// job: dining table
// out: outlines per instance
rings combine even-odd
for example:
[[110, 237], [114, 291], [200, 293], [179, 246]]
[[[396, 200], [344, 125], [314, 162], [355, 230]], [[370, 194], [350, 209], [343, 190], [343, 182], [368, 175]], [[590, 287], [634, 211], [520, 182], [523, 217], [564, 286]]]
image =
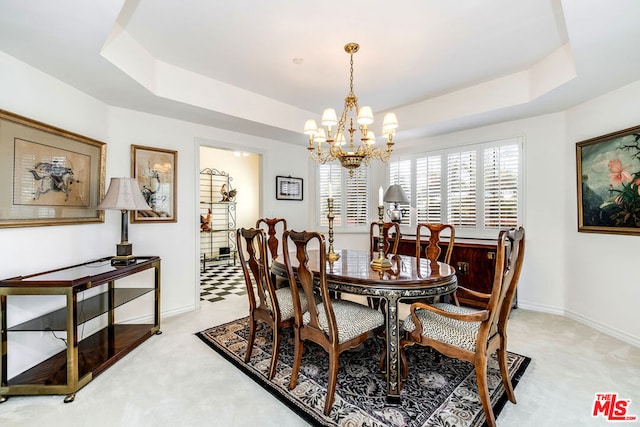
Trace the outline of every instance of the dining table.
[[[387, 401], [391, 403], [399, 403], [401, 399], [400, 341], [401, 337], [399, 313], [400, 303], [414, 300], [449, 295], [457, 289], [456, 270], [451, 266], [441, 262], [431, 262], [424, 258], [402, 255], [388, 255], [392, 267], [382, 270], [374, 270], [371, 266], [371, 256], [369, 251], [345, 249], [336, 251], [340, 256], [334, 263], [327, 260], [326, 271], [327, 282], [329, 289], [340, 294], [345, 293], [382, 299], [382, 307], [385, 317], [386, 347], [386, 383]], [[283, 253], [272, 261], [271, 270], [273, 275], [286, 277], [287, 273]], [[309, 257], [309, 268], [319, 276], [319, 257], [316, 249], [309, 249], [308, 253]], [[294, 273], [297, 267], [296, 256], [290, 256]]]

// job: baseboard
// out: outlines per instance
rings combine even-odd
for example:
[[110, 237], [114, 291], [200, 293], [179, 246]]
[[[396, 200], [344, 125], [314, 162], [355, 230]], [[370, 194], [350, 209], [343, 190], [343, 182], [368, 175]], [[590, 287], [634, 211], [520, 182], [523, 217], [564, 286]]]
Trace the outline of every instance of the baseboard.
[[552, 306], [536, 304], [528, 303], [519, 299], [517, 307], [520, 308], [535, 311], [558, 315], [565, 316], [565, 310], [562, 308], [556, 306]]
[[518, 303], [518, 308], [564, 316], [612, 337], [619, 339], [629, 344], [640, 347], [640, 338], [634, 336], [627, 333], [603, 324], [592, 320], [580, 314], [558, 307], [536, 304], [528, 303], [520, 300]]
[[565, 309], [565, 316], [580, 323], [584, 324], [594, 329], [625, 342], [640, 348], [640, 338], [619, 330], [592, 320], [582, 315]]

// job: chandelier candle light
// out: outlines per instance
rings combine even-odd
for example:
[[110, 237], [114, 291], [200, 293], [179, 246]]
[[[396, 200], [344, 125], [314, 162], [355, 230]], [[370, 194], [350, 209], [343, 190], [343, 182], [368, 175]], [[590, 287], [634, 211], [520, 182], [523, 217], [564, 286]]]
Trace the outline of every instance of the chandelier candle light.
[[[382, 134], [387, 138], [386, 149], [372, 147], [375, 143], [375, 134], [368, 127], [374, 120], [371, 106], [360, 107], [353, 88], [353, 56], [359, 49], [359, 45], [355, 43], [347, 43], [343, 49], [350, 55], [350, 89], [344, 103], [344, 108], [339, 120], [334, 109], [330, 108], [324, 110], [321, 121], [322, 125], [327, 127], [326, 133], [324, 128], [318, 128], [315, 120], [311, 119], [305, 122], [304, 133], [309, 136], [309, 150], [312, 158], [321, 164], [338, 159], [342, 166], [349, 170], [349, 175], [353, 177], [353, 172], [362, 164], [369, 165], [371, 159], [377, 159], [384, 162], [389, 160], [393, 144], [393, 136], [398, 126], [398, 122], [395, 114], [390, 112], [384, 116]], [[354, 116], [358, 125], [361, 143], [354, 145]], [[322, 147], [323, 142], [328, 142], [328, 150]], [[346, 131], [348, 135], [348, 148], [342, 149], [347, 143]], [[333, 127], [337, 125], [334, 131]]]
[[385, 271], [391, 269], [391, 262], [385, 257], [384, 250], [384, 244], [383, 240], [384, 236], [383, 232], [384, 224], [384, 215], [383, 194], [383, 190], [381, 186], [379, 189], [378, 218], [378, 258], [372, 260], [370, 264], [371, 268], [375, 271], [379, 271], [381, 275]]

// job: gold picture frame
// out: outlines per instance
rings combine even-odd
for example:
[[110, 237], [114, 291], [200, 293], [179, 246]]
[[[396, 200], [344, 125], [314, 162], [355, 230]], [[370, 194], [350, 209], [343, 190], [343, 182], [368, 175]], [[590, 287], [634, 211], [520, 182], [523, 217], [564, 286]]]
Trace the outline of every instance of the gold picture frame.
[[578, 231], [583, 232], [640, 235], [640, 126], [637, 126], [576, 143], [578, 211]]
[[172, 222], [177, 222], [177, 151], [137, 145], [131, 145], [132, 177], [137, 178], [140, 189], [145, 199], [153, 210], [147, 211], [131, 211], [130, 216], [131, 223]]
[[104, 222], [104, 211], [95, 209], [104, 196], [105, 184], [106, 144], [102, 142], [0, 109], [0, 183], [0, 227], [18, 227], [96, 223]]

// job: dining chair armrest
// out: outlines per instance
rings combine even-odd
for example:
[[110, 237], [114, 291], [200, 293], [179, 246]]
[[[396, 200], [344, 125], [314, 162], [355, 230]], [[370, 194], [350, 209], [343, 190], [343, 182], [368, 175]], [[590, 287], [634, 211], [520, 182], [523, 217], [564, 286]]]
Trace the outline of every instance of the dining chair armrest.
[[467, 322], [481, 322], [487, 320], [489, 317], [490, 312], [487, 310], [479, 310], [475, 312], [466, 314], [449, 312], [429, 304], [422, 302], [414, 302], [410, 308], [410, 314], [416, 328], [414, 332], [418, 336], [422, 334], [422, 323], [416, 314], [416, 310], [423, 309], [451, 319]]
[[469, 297], [472, 299], [479, 299], [485, 302], [489, 301], [491, 295], [489, 294], [476, 291], [460, 286], [458, 286], [455, 293], [456, 297], [468, 298]]

